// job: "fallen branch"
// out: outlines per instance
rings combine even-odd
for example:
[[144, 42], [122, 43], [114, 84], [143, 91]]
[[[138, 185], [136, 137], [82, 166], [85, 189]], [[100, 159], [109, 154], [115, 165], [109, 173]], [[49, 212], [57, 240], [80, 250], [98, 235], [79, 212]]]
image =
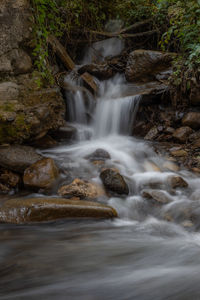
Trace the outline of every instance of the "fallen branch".
[[153, 19], [149, 19], [139, 22], [136, 23], [127, 27], [128, 28], [125, 28], [119, 31], [118, 34], [121, 34], [127, 32], [131, 30], [135, 30], [145, 25], [150, 23], [152, 20]]
[[53, 36], [49, 36], [48, 39], [48, 41], [51, 46], [53, 50], [58, 56], [61, 60], [65, 67], [69, 70], [73, 70], [75, 66], [74, 62], [72, 60], [68, 54], [66, 50], [58, 40], [57, 38]]
[[[58, 40], [57, 38], [53, 36], [49, 36], [48, 38], [48, 42], [51, 46], [53, 50], [57, 55], [60, 59], [66, 68], [71, 71], [75, 68], [75, 64], [68, 54], [66, 50], [63, 46]], [[93, 76], [86, 72], [85, 73], [81, 75], [81, 77], [86, 84], [93, 93], [96, 94], [97, 90], [97, 85], [93, 77]]]
[[94, 35], [98, 35], [100, 36], [112, 38], [112, 37], [129, 38], [136, 38], [145, 36], [149, 36], [159, 32], [158, 30], [150, 30], [152, 31], [148, 31], [139, 33], [135, 33], [131, 34], [125, 33], [119, 34], [121, 33], [110, 33], [106, 32], [92, 31], [86, 31], [89, 33]]
[[159, 32], [159, 30], [150, 30], [152, 31], [140, 32], [142, 33], [128, 34], [129, 33], [125, 34], [121, 34], [120, 36], [124, 38], [137, 38], [146, 36], [150, 36], [155, 34]]

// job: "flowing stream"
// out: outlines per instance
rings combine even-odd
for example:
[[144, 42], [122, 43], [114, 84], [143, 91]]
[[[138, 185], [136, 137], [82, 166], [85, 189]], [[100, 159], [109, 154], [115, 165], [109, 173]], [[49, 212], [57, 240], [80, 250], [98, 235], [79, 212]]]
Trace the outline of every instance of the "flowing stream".
[[[99, 167], [88, 161], [85, 157], [98, 149], [103, 149], [109, 153], [111, 158], [106, 161], [106, 166], [118, 169], [125, 179], [130, 191], [128, 196], [106, 198], [99, 200], [114, 207], [119, 214], [119, 218], [115, 220], [93, 221], [73, 221], [65, 220], [39, 225], [20, 226], [12, 225], [0, 225], [0, 239], [1, 243], [0, 254], [0, 299], [39, 299], [121, 300], [200, 300], [200, 236], [199, 232], [200, 196], [200, 179], [186, 170], [171, 171], [166, 166], [166, 159], [156, 155], [150, 145], [131, 136], [134, 121], [140, 101], [140, 96], [136, 93], [130, 96], [129, 87], [122, 75], [118, 75], [110, 80], [99, 82], [99, 93], [95, 103], [90, 94], [86, 95], [80, 90], [72, 94], [67, 94], [70, 121], [77, 130], [76, 139], [70, 143], [64, 143], [59, 147], [43, 151], [43, 155], [54, 158], [62, 171], [62, 180], [68, 182], [77, 177], [101, 184], [99, 176]], [[147, 188], [155, 189], [161, 192], [169, 199], [169, 203], [156, 205], [142, 196], [142, 191]], [[188, 182], [188, 188], [172, 190], [168, 183], [169, 177], [176, 175], [180, 176]], [[66, 78], [72, 84], [77, 84], [72, 79]], [[195, 221], [191, 220], [191, 214]]]

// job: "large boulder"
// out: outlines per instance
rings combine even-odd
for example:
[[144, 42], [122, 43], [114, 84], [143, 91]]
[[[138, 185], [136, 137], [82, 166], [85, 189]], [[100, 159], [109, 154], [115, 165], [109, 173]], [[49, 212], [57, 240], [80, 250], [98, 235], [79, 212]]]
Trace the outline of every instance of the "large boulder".
[[47, 88], [42, 78], [38, 75], [36, 71], [32, 73], [33, 69], [31, 57], [29, 56], [32, 51], [29, 48], [32, 36], [31, 9], [30, 1], [26, 0], [0, 0], [0, 22], [1, 26], [0, 37], [0, 75], [1, 79], [0, 88], [0, 144], [9, 143], [22, 143], [25, 141], [40, 138], [45, 135], [49, 131], [57, 130], [64, 123], [65, 109], [65, 105], [59, 89], [55, 88]]
[[13, 49], [17, 49], [20, 44], [29, 38], [31, 33], [30, 18], [31, 15], [30, 4], [28, 0], [0, 0], [0, 22], [1, 26], [0, 37], [0, 56], [8, 52]]
[[128, 186], [123, 177], [118, 171], [110, 168], [109, 168], [102, 170], [102, 172], [100, 173], [100, 177], [106, 189], [111, 192], [118, 194], [123, 194], [127, 195], [129, 194], [129, 190]]
[[58, 193], [60, 196], [71, 197], [78, 197], [82, 199], [96, 199], [99, 197], [104, 195], [104, 190], [99, 185], [83, 180], [76, 178], [71, 184], [67, 185], [65, 185], [59, 188]]
[[4, 147], [0, 147], [0, 166], [16, 172], [23, 173], [25, 169], [29, 167], [31, 165], [42, 158], [42, 156], [37, 153], [34, 148], [33, 148], [29, 146], [11, 145], [13, 146]]
[[0, 143], [21, 143], [27, 140], [40, 138], [48, 133], [48, 131], [54, 131], [64, 124], [65, 106], [62, 96], [58, 88], [40, 89], [34, 84], [34, 78], [30, 76], [25, 77], [21, 75], [18, 79], [18, 84], [11, 82], [5, 82], [0, 84]]
[[86, 201], [70, 200], [59, 198], [31, 198], [29, 199], [14, 199], [6, 201], [0, 209], [0, 222], [5, 223], [13, 223], [18, 224], [36, 222], [42, 222], [51, 221], [59, 219], [70, 218], [94, 218], [98, 219], [107, 218], [112, 218], [117, 217], [117, 212], [111, 207], [101, 204], [93, 202]]
[[36, 189], [48, 189], [52, 187], [56, 180], [58, 176], [59, 172], [52, 158], [44, 158], [43, 159], [38, 161], [26, 169], [24, 173], [23, 180], [25, 186], [28, 187]]
[[169, 70], [169, 68], [171, 64], [172, 59], [172, 55], [170, 54], [157, 51], [147, 50], [143, 50], [139, 49], [141, 50], [136, 50], [130, 53], [127, 63], [125, 74], [127, 80], [131, 82], [138, 81], [151, 81], [152, 79], [156, 79], [156, 76], [161, 73], [162, 75], [164, 70]]
[[104, 161], [111, 158], [109, 153], [105, 150], [100, 148], [98, 149], [97, 149], [92, 153], [85, 157], [87, 159], [91, 161]]
[[183, 117], [182, 122], [183, 126], [188, 126], [194, 129], [200, 129], [200, 112], [190, 112], [188, 113]]

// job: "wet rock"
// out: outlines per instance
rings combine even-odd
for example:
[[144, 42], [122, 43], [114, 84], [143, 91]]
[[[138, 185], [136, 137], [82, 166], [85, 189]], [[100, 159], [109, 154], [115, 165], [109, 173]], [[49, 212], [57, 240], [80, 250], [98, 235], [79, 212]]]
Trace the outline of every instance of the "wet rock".
[[163, 164], [163, 168], [168, 170], [176, 172], [180, 170], [178, 169], [180, 169], [178, 165], [170, 161], [168, 161]]
[[142, 196], [146, 198], [155, 200], [157, 203], [162, 204], [166, 204], [172, 201], [172, 197], [170, 197], [170, 196], [167, 192], [160, 190], [146, 189], [142, 191]]
[[165, 130], [165, 132], [169, 134], [173, 134], [175, 130], [175, 129], [171, 127], [167, 127]]
[[193, 129], [200, 129], [200, 112], [190, 112], [186, 114], [182, 120], [182, 124], [185, 126], [188, 126], [192, 128]]
[[186, 157], [188, 155], [187, 151], [186, 151], [182, 149], [177, 149], [179, 150], [170, 150], [171, 155], [173, 155], [175, 157]]
[[159, 72], [158, 70], [158, 74], [155, 75], [155, 77], [157, 80], [163, 82], [161, 81], [165, 81], [168, 80], [171, 75], [172, 75], [173, 71], [173, 70], [174, 69], [170, 68]]
[[55, 131], [52, 135], [55, 139], [59, 141], [62, 140], [69, 140], [74, 138], [76, 134], [77, 130], [77, 129], [70, 125], [65, 124], [65, 125], [60, 127], [57, 131]]
[[161, 169], [154, 163], [149, 161], [145, 161], [144, 164], [145, 171], [149, 172], [152, 171], [157, 172], [161, 172]]
[[192, 146], [194, 149], [199, 148], [200, 148], [200, 139], [197, 139], [192, 145]]
[[85, 157], [87, 159], [91, 161], [104, 161], [111, 158], [109, 153], [106, 150], [102, 149], [96, 149], [94, 152]]
[[9, 187], [13, 187], [13, 188], [17, 186], [19, 184], [20, 180], [20, 176], [17, 174], [8, 170], [3, 169], [3, 170], [0, 171], [0, 182], [9, 186]]
[[16, 172], [23, 173], [25, 169], [34, 163], [42, 158], [42, 156], [37, 153], [36, 152], [34, 148], [27, 146], [13, 145], [4, 148], [0, 148], [0, 166]]
[[92, 164], [96, 166], [100, 166], [100, 168], [103, 164], [104, 166], [104, 161], [102, 160], [96, 160], [92, 161]]
[[175, 130], [174, 134], [173, 132], [173, 137], [178, 141], [181, 143], [185, 143], [188, 139], [190, 135], [193, 131], [190, 127], [186, 126], [182, 127], [181, 127]]
[[45, 149], [57, 146], [58, 145], [57, 141], [54, 140], [51, 136], [47, 135], [43, 137], [39, 139], [38, 139], [31, 144], [32, 145], [35, 147], [42, 149]]
[[26, 169], [24, 173], [23, 180], [25, 186], [30, 188], [43, 189], [48, 189], [52, 187], [56, 180], [58, 176], [59, 172], [54, 162], [51, 158], [45, 158], [43, 159], [38, 161]]
[[15, 199], [7, 201], [4, 204], [0, 209], [0, 223], [12, 223], [19, 224], [37, 222], [44, 222], [67, 218], [95, 218], [99, 219], [104, 218], [112, 218], [117, 217], [117, 213], [112, 207], [97, 203], [93, 202], [85, 201], [70, 200], [59, 198], [32, 198], [28, 199]]
[[71, 184], [67, 185], [65, 185], [59, 188], [58, 193], [60, 196], [71, 197], [78, 197], [82, 199], [97, 199], [97, 198], [102, 196], [105, 194], [103, 189], [99, 185], [83, 180], [76, 178]]
[[181, 225], [185, 228], [189, 228], [194, 227], [194, 222], [193, 224], [191, 220], [186, 220], [182, 222]]
[[135, 136], [144, 137], [146, 134], [147, 136], [147, 134], [151, 128], [151, 124], [150, 123], [146, 123], [146, 121], [136, 121], [135, 125], [134, 123], [133, 131], [133, 135]]
[[10, 192], [10, 188], [4, 184], [0, 183], [0, 194], [8, 194]]
[[131, 52], [129, 56], [125, 73], [126, 79], [131, 82], [140, 80], [144, 81], [145, 79], [147, 80], [151, 80], [155, 78], [155, 75], [167, 69], [168, 71], [172, 58], [170, 54], [169, 54], [156, 51], [146, 50], [136, 50], [132, 52]]
[[96, 77], [103, 80], [111, 78], [114, 74], [115, 73], [113, 69], [106, 63], [102, 64], [90, 64], [82, 66], [79, 70], [78, 69], [79, 74], [83, 74], [83, 73], [87, 72]]
[[188, 187], [188, 183], [181, 177], [177, 175], [173, 175], [175, 176], [169, 176], [167, 180], [168, 185], [172, 188], [174, 189], [179, 188], [184, 188]]
[[151, 128], [149, 132], [148, 132], [144, 138], [146, 140], [154, 140], [158, 135], [158, 131], [157, 127], [152, 127], [154, 128]]
[[200, 174], [200, 168], [196, 167], [192, 168], [191, 167], [191, 171], [195, 173]]
[[193, 141], [200, 139], [200, 131], [197, 131], [193, 133], [189, 136], [189, 141], [191, 142], [195, 142]]
[[115, 170], [108, 168], [101, 171], [103, 172], [100, 173], [100, 177], [106, 189], [111, 192], [118, 194], [124, 194], [128, 195], [129, 194], [129, 190], [128, 186], [123, 177], [120, 173]]

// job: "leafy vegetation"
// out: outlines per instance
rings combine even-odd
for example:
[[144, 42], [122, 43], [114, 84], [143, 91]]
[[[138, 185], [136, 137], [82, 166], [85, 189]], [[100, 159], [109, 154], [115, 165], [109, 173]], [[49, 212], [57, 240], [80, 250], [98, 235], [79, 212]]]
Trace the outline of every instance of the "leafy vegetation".
[[183, 1], [185, 0], [177, 1], [173, 0], [167, 1], [159, 0], [159, 13], [162, 12], [166, 17], [168, 21], [168, 27], [166, 31], [162, 36], [160, 43], [162, 50], [171, 50], [177, 52], [178, 54], [177, 58], [174, 61], [174, 72], [172, 77], [171, 82], [174, 87], [177, 94], [179, 96], [183, 95], [190, 96], [191, 92], [193, 88], [197, 87], [200, 82], [200, 0]]
[[199, 85], [200, 61], [200, 0], [137, 0], [125, 0], [127, 1], [118, 0], [31, 0], [34, 14], [34, 20], [35, 26], [34, 31], [35, 35], [33, 56], [35, 56], [35, 64], [42, 77], [52, 82], [53, 78], [49, 69], [49, 53], [47, 40], [49, 35], [53, 34], [59, 38], [65, 37], [67, 41], [79, 38], [85, 29], [90, 30], [103, 30], [107, 20], [113, 18], [123, 20], [126, 26], [145, 19], [152, 18], [151, 28], [159, 28], [161, 37], [157, 48], [161, 48], [164, 51], [172, 51], [179, 54], [174, 61], [174, 73], [171, 80], [172, 84], [182, 93], [189, 94], [193, 84]]

